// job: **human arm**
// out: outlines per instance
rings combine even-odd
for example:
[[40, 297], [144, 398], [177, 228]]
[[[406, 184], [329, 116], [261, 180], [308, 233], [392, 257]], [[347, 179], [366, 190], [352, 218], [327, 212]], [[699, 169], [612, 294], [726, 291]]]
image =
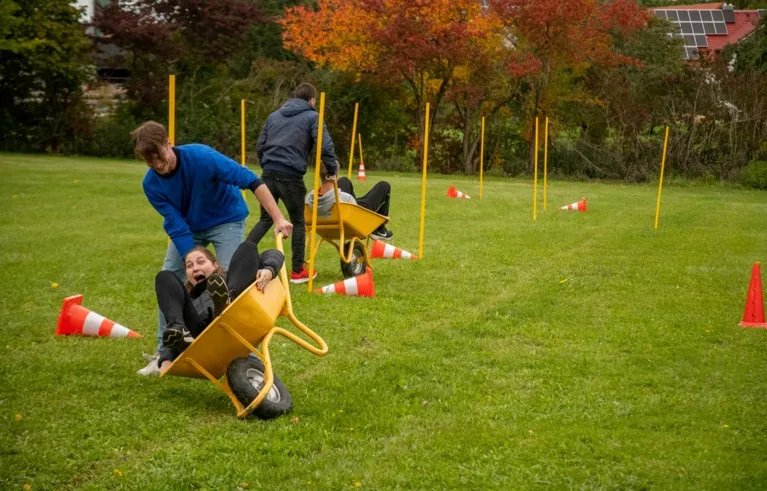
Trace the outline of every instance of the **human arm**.
[[[326, 125], [323, 124], [323, 133], [322, 142], [321, 159], [328, 171], [328, 175], [334, 175], [338, 173], [339, 167], [334, 150], [334, 145]], [[317, 146], [318, 125], [319, 117], [317, 117], [312, 119], [312, 126], [311, 131], [313, 142]]]
[[257, 141], [257, 154], [260, 162], [262, 161], [263, 157], [266, 147], [266, 143], [268, 139], [268, 127], [269, 121], [268, 118], [262, 129]]
[[273, 278], [277, 276], [277, 272], [281, 269], [284, 261], [284, 255], [280, 252], [274, 249], [270, 249], [263, 252], [261, 256], [261, 269], [258, 270], [256, 276], [256, 288], [262, 292], [266, 286]]
[[177, 208], [170, 203], [162, 194], [144, 185], [144, 191], [148, 200], [153, 207], [164, 219], [163, 227], [166, 233], [170, 238], [179, 253], [180, 257], [184, 257], [186, 253], [195, 246], [192, 233], [187, 223]]
[[254, 190], [255, 197], [267, 212], [274, 222], [274, 230], [275, 234], [282, 233], [285, 237], [289, 237], [292, 233], [293, 227], [292, 223], [286, 220], [273, 197], [267, 186], [263, 183]]

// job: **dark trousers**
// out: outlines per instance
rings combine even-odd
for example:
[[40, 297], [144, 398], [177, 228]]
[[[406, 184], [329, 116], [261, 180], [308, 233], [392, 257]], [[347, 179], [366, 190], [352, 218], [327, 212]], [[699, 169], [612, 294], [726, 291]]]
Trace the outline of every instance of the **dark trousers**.
[[352, 182], [347, 177], [340, 177], [337, 182], [339, 189], [340, 190], [352, 195], [360, 206], [367, 209], [388, 217], [389, 215], [390, 195], [391, 187], [389, 183], [384, 181], [379, 181], [371, 188], [369, 192], [359, 198], [355, 195]]
[[[307, 193], [306, 187], [302, 178], [265, 170], [261, 178], [270, 191], [276, 202], [283, 201], [288, 212], [289, 218], [293, 226], [293, 232], [291, 237], [292, 253], [292, 270], [299, 273], [303, 268], [305, 253], [305, 237], [304, 200]], [[273, 224], [273, 220], [262, 206], [260, 219], [248, 236], [246, 240], [258, 244]]]
[[[195, 339], [207, 326], [212, 319], [199, 313], [193, 303], [193, 297], [197, 297], [205, 291], [206, 281], [201, 282], [193, 288], [191, 294], [186, 288], [179, 278], [171, 271], [161, 271], [156, 275], [155, 286], [158, 305], [168, 324], [182, 321]], [[242, 242], [233, 255], [227, 275], [227, 285], [233, 299], [238, 296], [253, 283], [260, 265], [260, 259], [256, 244], [249, 242]]]

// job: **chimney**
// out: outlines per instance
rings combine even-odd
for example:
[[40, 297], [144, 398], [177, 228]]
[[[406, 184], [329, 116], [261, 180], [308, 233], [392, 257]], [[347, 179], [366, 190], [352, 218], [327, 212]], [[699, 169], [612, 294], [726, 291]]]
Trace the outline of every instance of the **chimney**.
[[722, 7], [723, 17], [724, 15], [725, 22], [731, 24], [735, 23], [734, 7], [733, 4], [724, 3]]

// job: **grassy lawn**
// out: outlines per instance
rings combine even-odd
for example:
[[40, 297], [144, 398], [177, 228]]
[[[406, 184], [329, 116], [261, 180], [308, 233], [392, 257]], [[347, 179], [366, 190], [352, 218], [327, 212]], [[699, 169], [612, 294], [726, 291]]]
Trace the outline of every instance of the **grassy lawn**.
[[[144, 198], [140, 183], [146, 167], [134, 162], [0, 154], [0, 265], [3, 281], [0, 305], [0, 489], [67, 489], [430, 489], [439, 488], [552, 489], [766, 489], [767, 477], [767, 330], [739, 329], [753, 261], [767, 262], [767, 193], [742, 190], [667, 186], [664, 190], [660, 230], [653, 231], [656, 186], [550, 182], [548, 210], [532, 222], [532, 184], [517, 180], [489, 180], [481, 202], [476, 179], [434, 176], [428, 186], [425, 257], [418, 261], [374, 260], [377, 299], [311, 295], [292, 286], [296, 315], [327, 340], [331, 353], [320, 359], [283, 340], [272, 345], [276, 371], [294, 396], [294, 413], [273, 421], [237, 420], [231, 402], [209, 382], [177, 378], [143, 378], [133, 373], [145, 364], [140, 352], [153, 352], [157, 313], [152, 281], [163, 260], [166, 243], [161, 220]], [[81, 293], [85, 306], [145, 335], [141, 340], [53, 336], [62, 298]], [[361, 192], [383, 176], [393, 184], [392, 244], [418, 253], [420, 176], [371, 173]], [[317, 286], [341, 280], [337, 254], [328, 245], [320, 249]], [[589, 199], [589, 213], [556, 211], [583, 196]], [[469, 201], [445, 198], [450, 183], [475, 198]], [[255, 200], [250, 196], [249, 230], [256, 223]]]

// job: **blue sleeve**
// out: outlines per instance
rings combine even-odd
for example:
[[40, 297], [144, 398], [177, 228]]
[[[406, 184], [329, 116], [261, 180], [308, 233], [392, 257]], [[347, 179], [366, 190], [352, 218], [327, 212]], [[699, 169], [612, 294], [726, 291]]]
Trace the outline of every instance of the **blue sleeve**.
[[[334, 151], [334, 144], [327, 129], [327, 125], [323, 124], [323, 132], [321, 158], [330, 175], [337, 174], [338, 170], [337, 160]], [[318, 115], [312, 121], [311, 133], [314, 145], [317, 145], [318, 124], [319, 118]]]
[[164, 217], [164, 229], [174, 244], [182, 260], [187, 252], [194, 247], [194, 242], [192, 233], [188, 225], [177, 209], [158, 193], [146, 186], [145, 183], [144, 191], [147, 198], [150, 203], [160, 215]]
[[236, 186], [241, 189], [256, 189], [261, 183], [260, 178], [255, 174], [244, 166], [240, 165], [230, 158], [209, 147], [206, 147], [206, 153], [212, 163], [217, 178], [224, 183]]

